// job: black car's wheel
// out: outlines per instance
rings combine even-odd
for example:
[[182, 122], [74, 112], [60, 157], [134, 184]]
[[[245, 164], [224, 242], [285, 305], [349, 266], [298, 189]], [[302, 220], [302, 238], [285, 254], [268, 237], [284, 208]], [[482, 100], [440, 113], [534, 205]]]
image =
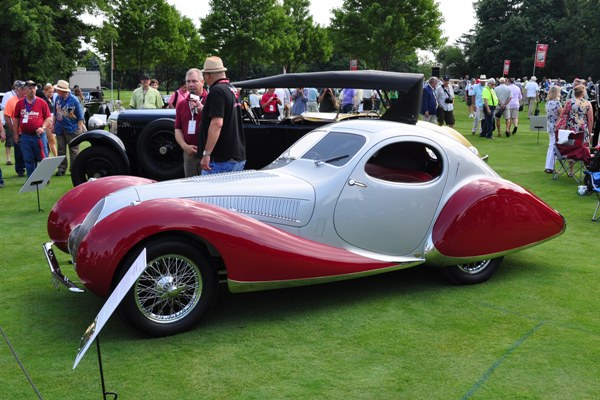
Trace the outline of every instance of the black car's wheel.
[[140, 133], [137, 139], [136, 148], [136, 153], [145, 176], [159, 181], [180, 178], [184, 176], [183, 165], [183, 155], [182, 150], [176, 141], [174, 133], [174, 124], [173, 120], [167, 119], [162, 119], [151, 122]]
[[116, 151], [107, 146], [99, 145], [92, 145], [79, 153], [72, 163], [71, 170], [71, 179], [74, 186], [87, 182], [91, 178], [98, 178], [106, 176], [119, 175], [126, 175], [130, 173], [125, 162]]
[[[216, 297], [218, 283], [216, 270], [206, 255], [198, 249], [198, 245], [177, 237], [163, 238], [153, 239], [145, 245], [147, 252], [147, 265], [145, 270], [125, 297], [118, 309], [120, 317], [136, 329], [147, 335], [155, 337], [172, 335], [189, 330], [196, 326], [209, 311]], [[124, 260], [116, 285], [138, 255], [137, 253], [131, 255]]]
[[486, 260], [473, 263], [459, 265], [448, 267], [440, 268], [440, 270], [452, 283], [464, 285], [481, 283], [486, 281], [496, 272], [502, 261], [503, 257]]

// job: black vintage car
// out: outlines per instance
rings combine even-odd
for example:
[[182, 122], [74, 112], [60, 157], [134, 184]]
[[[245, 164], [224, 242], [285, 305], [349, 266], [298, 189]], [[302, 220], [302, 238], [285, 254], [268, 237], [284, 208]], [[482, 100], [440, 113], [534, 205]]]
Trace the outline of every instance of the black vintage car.
[[[286, 74], [233, 83], [237, 88], [246, 89], [276, 87], [281, 88], [293, 88], [297, 87], [375, 89], [382, 100], [382, 112], [374, 111], [346, 114], [305, 114], [280, 120], [264, 120], [257, 118], [246, 103], [243, 108], [244, 128], [246, 137], [247, 169], [259, 169], [267, 165], [284, 152], [288, 147], [305, 134], [319, 126], [349, 118], [378, 118], [415, 124], [418, 118], [423, 78], [422, 74], [412, 74], [369, 70], [371, 71], [341, 71]], [[91, 178], [113, 175], [135, 175], [160, 180], [174, 179], [184, 176], [182, 152], [174, 137], [175, 110], [171, 109], [157, 110], [127, 110], [115, 113], [109, 118], [110, 132], [103, 130], [93, 130], [81, 135], [74, 140], [73, 145], [88, 141], [91, 145], [78, 154], [72, 166], [72, 180], [75, 187]], [[398, 100], [391, 100], [388, 96], [389, 91], [398, 91]]]

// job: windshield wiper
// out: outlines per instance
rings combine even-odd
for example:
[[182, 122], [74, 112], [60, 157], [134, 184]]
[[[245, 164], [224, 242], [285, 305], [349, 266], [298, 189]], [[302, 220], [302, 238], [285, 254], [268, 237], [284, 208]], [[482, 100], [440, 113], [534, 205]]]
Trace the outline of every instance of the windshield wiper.
[[347, 153], [346, 155], [342, 155], [333, 157], [328, 159], [322, 160], [315, 160], [315, 165], [320, 166], [326, 164], [324, 163], [329, 163], [333, 162], [346, 158], [350, 157], [349, 156]]

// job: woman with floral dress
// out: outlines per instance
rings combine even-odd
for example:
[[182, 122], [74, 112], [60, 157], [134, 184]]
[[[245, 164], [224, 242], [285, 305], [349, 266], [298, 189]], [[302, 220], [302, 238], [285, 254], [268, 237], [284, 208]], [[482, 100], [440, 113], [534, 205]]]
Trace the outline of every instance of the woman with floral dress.
[[555, 154], [554, 156], [555, 134], [555, 129], [557, 121], [562, 112], [562, 106], [560, 102], [561, 92], [561, 88], [558, 86], [552, 86], [549, 91], [547, 96], [545, 109], [547, 117], [547, 129], [549, 136], [549, 143], [546, 160], [545, 169], [545, 173], [554, 174]]
[[[569, 130], [573, 132], [569, 137], [569, 141], [565, 144], [558, 144], [557, 146], [561, 154], [571, 159], [584, 161], [584, 164], [588, 164], [591, 158], [589, 147], [591, 135], [590, 130], [593, 126], [593, 112], [591, 103], [584, 98], [586, 91], [585, 85], [579, 85], [574, 88], [574, 98], [567, 101], [557, 124], [557, 128]], [[569, 163], [571, 168], [570, 173], [572, 175], [573, 162]]]

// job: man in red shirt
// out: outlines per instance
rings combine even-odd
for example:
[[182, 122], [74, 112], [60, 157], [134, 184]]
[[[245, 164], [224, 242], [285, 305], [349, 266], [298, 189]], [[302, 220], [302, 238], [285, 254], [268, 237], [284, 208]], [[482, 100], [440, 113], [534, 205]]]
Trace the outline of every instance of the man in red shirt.
[[[9, 98], [4, 109], [4, 115], [6, 123], [7, 133], [12, 138], [14, 138], [13, 132], [14, 134], [13, 120], [15, 107], [18, 101], [25, 96], [26, 89], [24, 81], [19, 80], [14, 82], [14, 91], [15, 95]], [[14, 149], [15, 171], [19, 177], [23, 177], [25, 173], [25, 166], [21, 150], [19, 144], [11, 140]]]
[[191, 68], [186, 74], [186, 83], [187, 89], [184, 95], [184, 100], [178, 102], [176, 108], [176, 117], [174, 126], [175, 130], [175, 138], [177, 142], [183, 150], [184, 168], [185, 177], [199, 176], [201, 173], [200, 157], [198, 153], [198, 139], [200, 131], [201, 114], [207, 94], [203, 87], [204, 81], [201, 71], [196, 68]]
[[263, 111], [263, 115], [264, 119], [279, 119], [279, 114], [278, 105], [282, 105], [282, 101], [275, 92], [275, 88], [269, 88], [262, 97], [260, 101], [261, 106]]
[[20, 143], [28, 177], [32, 174], [35, 169], [38, 162], [48, 156], [48, 144], [45, 130], [52, 126], [52, 116], [46, 101], [40, 98], [36, 97], [36, 83], [30, 80], [25, 83], [26, 93], [25, 97], [21, 99], [17, 102], [13, 116], [14, 138], [15, 143]]

